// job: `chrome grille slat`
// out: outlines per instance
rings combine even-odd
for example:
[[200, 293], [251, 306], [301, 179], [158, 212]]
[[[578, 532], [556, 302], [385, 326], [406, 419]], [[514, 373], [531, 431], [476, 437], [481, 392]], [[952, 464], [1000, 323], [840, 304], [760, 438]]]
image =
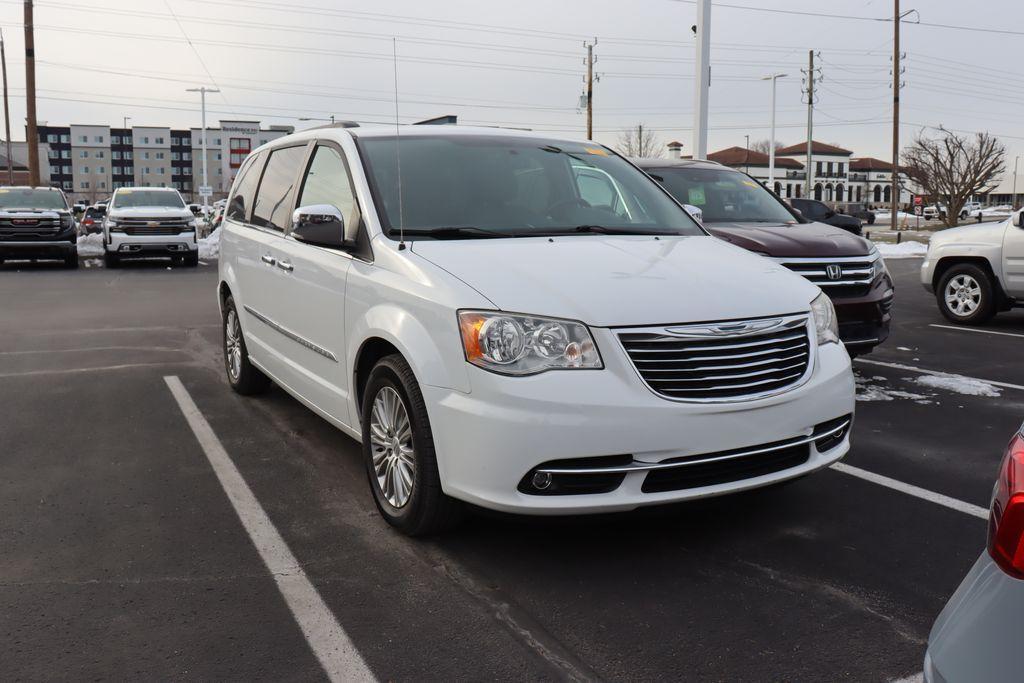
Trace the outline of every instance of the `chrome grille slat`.
[[748, 400], [781, 392], [791, 388], [809, 375], [812, 360], [809, 317], [805, 314], [768, 319], [623, 330], [618, 332], [619, 340], [640, 376], [652, 391], [671, 400], [710, 401]]
[[[800, 258], [782, 258], [773, 259], [781, 265], [802, 276], [821, 287], [841, 287], [870, 285], [872, 279], [872, 275], [876, 258], [866, 257]], [[829, 275], [827, 270], [828, 266], [838, 266], [841, 270], [841, 276], [833, 280]]]

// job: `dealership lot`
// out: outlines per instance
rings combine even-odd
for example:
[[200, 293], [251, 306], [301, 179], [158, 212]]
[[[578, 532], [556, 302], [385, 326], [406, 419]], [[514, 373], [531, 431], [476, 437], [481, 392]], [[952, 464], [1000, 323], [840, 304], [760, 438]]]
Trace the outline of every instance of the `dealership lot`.
[[[6, 399], [0, 430], [0, 636], [7, 644], [4, 667], [15, 678], [101, 677], [118, 670], [140, 678], [298, 679], [324, 675], [315, 651], [340, 633], [355, 647], [333, 653], [340, 670], [388, 680], [480, 678], [890, 680], [918, 673], [930, 624], [984, 545], [985, 522], [969, 510], [986, 507], [1004, 445], [1024, 417], [1024, 366], [1017, 361], [1024, 333], [1024, 311], [999, 316], [983, 332], [950, 328], [916, 280], [919, 259], [889, 261], [897, 286], [893, 335], [877, 352], [855, 364], [861, 395], [848, 465], [893, 480], [889, 486], [841, 471], [826, 471], [783, 487], [703, 502], [602, 517], [518, 518], [481, 512], [449, 537], [419, 542], [397, 535], [378, 517], [367, 488], [358, 446], [278, 389], [252, 401], [231, 394], [222, 375], [215, 261], [193, 270], [143, 263], [112, 271], [92, 267], [75, 273], [44, 266], [0, 265], [0, 391]], [[258, 504], [240, 517], [211, 463], [210, 444], [199, 442], [167, 379], [176, 376]], [[284, 545], [254, 545], [251, 522], [264, 512]], [[314, 586], [324, 608], [283, 598], [298, 582]], [[270, 572], [264, 559], [283, 547], [296, 563]], [[925, 499], [907, 485], [954, 500], [960, 508]], [[981, 382], [932, 373], [956, 373]]]

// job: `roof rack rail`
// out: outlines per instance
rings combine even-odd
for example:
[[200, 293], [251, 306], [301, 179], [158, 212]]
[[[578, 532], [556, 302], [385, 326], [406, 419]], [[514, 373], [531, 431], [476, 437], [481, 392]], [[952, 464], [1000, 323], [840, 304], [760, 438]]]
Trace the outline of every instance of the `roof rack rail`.
[[329, 129], [334, 128], [355, 128], [360, 127], [360, 123], [353, 121], [349, 121], [338, 121], [318, 126], [313, 127], [307, 130]]

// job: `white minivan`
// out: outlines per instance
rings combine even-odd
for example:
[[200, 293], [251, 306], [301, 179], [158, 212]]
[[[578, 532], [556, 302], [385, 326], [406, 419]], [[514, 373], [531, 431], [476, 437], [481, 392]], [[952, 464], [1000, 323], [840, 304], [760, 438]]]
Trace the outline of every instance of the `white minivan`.
[[337, 126], [291, 134], [254, 150], [240, 169], [228, 201], [222, 234], [218, 297], [222, 313], [227, 379], [238, 393], [253, 394], [273, 382], [362, 444], [369, 483], [378, 508], [388, 522], [410, 535], [438, 531], [455, 521], [464, 502], [503, 511], [532, 514], [568, 514], [612, 511], [736, 492], [789, 480], [829, 465], [846, 454], [855, 402], [850, 359], [838, 338], [833, 305], [817, 286], [769, 260], [713, 238], [654, 180], [601, 144], [545, 138], [537, 133], [448, 126], [369, 128]]

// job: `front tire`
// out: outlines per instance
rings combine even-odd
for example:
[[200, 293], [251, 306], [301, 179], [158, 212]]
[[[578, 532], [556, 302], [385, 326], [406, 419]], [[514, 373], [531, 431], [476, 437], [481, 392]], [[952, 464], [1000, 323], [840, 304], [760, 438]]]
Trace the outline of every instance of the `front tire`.
[[66, 269], [77, 269], [79, 266], [79, 262], [77, 249], [72, 249], [65, 255], [63, 264]]
[[120, 267], [120, 258], [118, 254], [107, 251], [104, 254], [104, 264], [105, 268], [110, 269], [114, 269]]
[[184, 255], [183, 263], [185, 267], [197, 267], [199, 262], [198, 255], [198, 251], [192, 252], [185, 256]]
[[270, 379], [254, 366], [249, 359], [237, 309], [232, 296], [228, 295], [222, 308], [223, 347], [226, 373], [229, 384], [234, 391], [242, 395], [256, 395], [266, 390], [271, 383]]
[[420, 536], [439, 533], [455, 526], [461, 517], [462, 505], [442, 492], [431, 428], [423, 397], [411, 368], [399, 354], [384, 357], [371, 371], [362, 400], [362, 446], [369, 483], [377, 508], [387, 522], [407, 535]]
[[992, 318], [996, 311], [996, 300], [995, 290], [990, 276], [981, 268], [972, 264], [956, 264], [944, 273], [936, 290], [936, 299], [941, 312], [949, 320], [957, 324], [970, 325], [982, 324]]

